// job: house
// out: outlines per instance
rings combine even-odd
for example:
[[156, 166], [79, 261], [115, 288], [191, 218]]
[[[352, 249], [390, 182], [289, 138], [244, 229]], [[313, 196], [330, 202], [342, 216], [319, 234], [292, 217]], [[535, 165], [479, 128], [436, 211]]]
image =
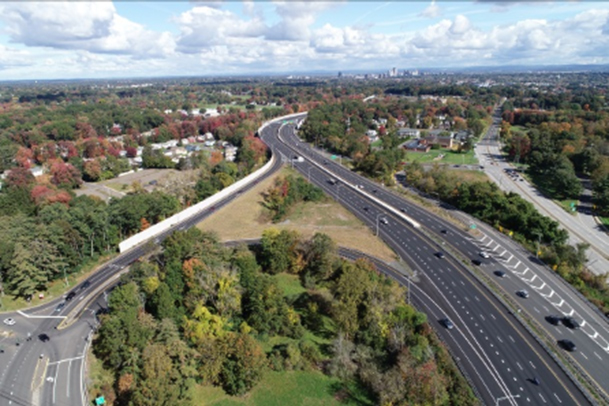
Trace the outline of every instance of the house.
[[205, 141], [206, 140], [214, 140], [214, 137], [212, 133], [211, 132], [207, 132], [203, 135]]
[[43, 167], [41, 166], [35, 166], [29, 169], [30, 173], [31, 172], [34, 177], [38, 177], [43, 175], [45, 172]]
[[214, 140], [207, 140], [209, 141], [205, 141], [204, 144], [207, 147], [213, 147], [215, 145], [216, 141]]
[[164, 114], [169, 114], [173, 113], [173, 110], [171, 109], [166, 109], [165, 111], [164, 109]]
[[408, 142], [403, 146], [406, 150], [410, 151], [421, 152], [427, 152], [431, 149], [431, 145], [427, 143], [427, 140], [418, 138]]
[[379, 118], [378, 122], [379, 122], [380, 125], [386, 126], [388, 121], [386, 118]]
[[408, 137], [412, 137], [419, 138], [421, 134], [420, 130], [416, 129], [408, 128], [400, 128], [398, 131], [398, 137], [403, 138]]
[[469, 131], [467, 130], [461, 130], [454, 134], [454, 140], [462, 143], [465, 142], [474, 135]]
[[376, 132], [378, 131], [374, 130], [371, 129], [366, 132], [366, 136], [371, 137], [376, 137], [378, 133]]
[[442, 148], [451, 149], [453, 146], [453, 137], [449, 136], [430, 135], [424, 138], [424, 140], [430, 145], [438, 145]]
[[229, 162], [233, 162], [235, 160], [238, 149], [238, 147], [230, 145], [226, 145], [224, 148], [224, 156], [225, 160]]

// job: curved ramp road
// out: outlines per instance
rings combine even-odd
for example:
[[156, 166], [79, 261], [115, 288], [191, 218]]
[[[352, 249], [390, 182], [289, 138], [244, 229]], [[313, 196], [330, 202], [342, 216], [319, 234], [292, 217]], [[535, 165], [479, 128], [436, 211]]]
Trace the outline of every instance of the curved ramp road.
[[[46, 304], [20, 312], [1, 314], [0, 319], [11, 317], [17, 321], [12, 327], [0, 323], [0, 347], [5, 351], [0, 353], [0, 405], [71, 406], [88, 404], [82, 386], [82, 377], [85, 373], [83, 359], [84, 349], [90, 333], [95, 327], [96, 323], [94, 313], [105, 306], [105, 291], [117, 281], [119, 273], [125, 270], [134, 261], [148, 253], [149, 248], [147, 244], [141, 244], [123, 253], [104, 265], [86, 281], [77, 286], [67, 294], [74, 292], [74, 296], [70, 301], [63, 297]], [[218, 202], [212, 207], [175, 225], [153, 239], [154, 243], [158, 244], [176, 230], [183, 230], [195, 226], [205, 218], [281, 168], [281, 160], [275, 160], [270, 170], [259, 178]], [[262, 132], [270, 131], [265, 128]]]

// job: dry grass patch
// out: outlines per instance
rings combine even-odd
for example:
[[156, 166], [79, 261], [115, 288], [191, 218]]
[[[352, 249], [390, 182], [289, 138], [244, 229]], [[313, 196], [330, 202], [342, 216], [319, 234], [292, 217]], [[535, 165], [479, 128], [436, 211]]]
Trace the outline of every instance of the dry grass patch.
[[363, 224], [347, 210], [337, 203], [330, 199], [321, 203], [300, 203], [294, 206], [284, 222], [276, 224], [271, 223], [261, 204], [262, 200], [261, 193], [267, 190], [273, 184], [275, 177], [298, 174], [289, 168], [283, 168], [276, 176], [266, 179], [258, 184], [252, 189], [198, 224], [199, 229], [216, 232], [222, 241], [260, 238], [263, 230], [272, 227], [279, 229], [289, 229], [299, 231], [306, 239], [318, 231], [327, 234], [339, 245], [359, 250], [387, 261], [394, 261], [396, 257], [395, 253], [378, 238]]

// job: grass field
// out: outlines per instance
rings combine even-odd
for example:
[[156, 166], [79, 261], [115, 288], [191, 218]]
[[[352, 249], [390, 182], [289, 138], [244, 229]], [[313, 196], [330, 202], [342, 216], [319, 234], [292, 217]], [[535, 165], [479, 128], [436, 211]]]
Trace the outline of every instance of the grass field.
[[[431, 163], [435, 162], [448, 164], [471, 165], [477, 164], [478, 162], [474, 154], [473, 149], [465, 153], [461, 153], [446, 149], [433, 150], [433, 149], [426, 153], [407, 151], [406, 154], [406, 160], [409, 162], [417, 161], [421, 163]], [[443, 157], [438, 157], [443, 154]]]
[[[274, 181], [274, 176], [261, 182], [252, 189], [226, 206], [218, 210], [215, 215], [211, 216], [197, 225], [200, 229], [208, 231], [215, 231], [222, 241], [260, 238], [263, 230], [273, 227], [281, 230], [285, 229], [296, 230], [307, 239], [317, 232], [328, 234], [339, 245], [359, 250], [387, 261], [394, 261], [396, 257], [394, 252], [390, 249], [353, 215], [337, 203], [329, 199], [325, 202], [319, 203], [300, 203], [294, 206], [284, 222], [272, 224], [265, 214], [265, 210], [261, 205], [262, 198], [261, 193], [269, 188]], [[276, 176], [283, 176], [298, 173], [288, 168], [284, 168]]]
[[221, 388], [206, 386], [197, 387], [194, 398], [200, 400], [196, 405], [215, 406], [283, 406], [287, 405], [322, 406], [368, 404], [359, 402], [338, 399], [335, 393], [338, 387], [339, 380], [328, 377], [317, 371], [293, 371], [291, 372], [268, 372], [260, 383], [247, 395], [241, 398], [237, 398], [226, 395]]
[[488, 177], [484, 171], [474, 170], [462, 170], [456, 169], [452, 170], [450, 169], [448, 170], [457, 173], [461, 180], [468, 181], [489, 181]]
[[609, 227], [609, 217], [599, 217], [600, 220], [602, 224], [606, 226], [607, 227]]

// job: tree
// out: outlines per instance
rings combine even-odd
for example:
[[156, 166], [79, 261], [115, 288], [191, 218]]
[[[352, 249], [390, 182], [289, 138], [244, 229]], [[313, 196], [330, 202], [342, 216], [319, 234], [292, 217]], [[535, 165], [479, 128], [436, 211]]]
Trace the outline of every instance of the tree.
[[228, 356], [224, 362], [220, 376], [223, 388], [229, 395], [242, 395], [249, 391], [262, 377], [266, 363], [266, 357], [264, 352], [258, 343], [249, 335], [232, 333], [228, 335], [226, 345], [229, 350]]
[[31, 172], [27, 168], [21, 167], [15, 167], [8, 173], [4, 182], [5, 187], [10, 188], [28, 188], [32, 186], [35, 182], [35, 178]]
[[62, 188], [71, 189], [77, 188], [82, 184], [81, 173], [71, 164], [60, 161], [53, 163], [50, 171], [52, 176], [52, 183]]
[[594, 181], [593, 196], [594, 201], [597, 206], [599, 212], [604, 215], [609, 215], [609, 173], [603, 177], [595, 182]]

